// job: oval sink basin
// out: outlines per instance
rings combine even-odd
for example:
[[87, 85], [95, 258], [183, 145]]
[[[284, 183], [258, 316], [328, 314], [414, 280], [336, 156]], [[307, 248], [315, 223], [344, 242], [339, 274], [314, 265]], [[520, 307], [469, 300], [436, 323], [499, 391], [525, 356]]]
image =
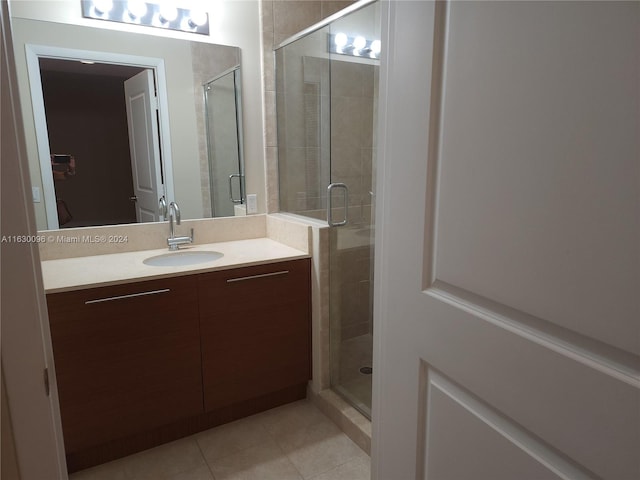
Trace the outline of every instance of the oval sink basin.
[[223, 257], [223, 253], [212, 251], [180, 251], [173, 253], [169, 253], [150, 257], [144, 260], [143, 263], [150, 266], [184, 266], [197, 264], [211, 262]]

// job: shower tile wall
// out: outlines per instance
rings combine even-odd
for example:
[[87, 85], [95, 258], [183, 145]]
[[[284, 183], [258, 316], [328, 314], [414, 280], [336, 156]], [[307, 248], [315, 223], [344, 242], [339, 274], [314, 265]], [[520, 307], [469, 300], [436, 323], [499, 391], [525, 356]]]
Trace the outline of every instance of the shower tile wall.
[[[278, 130], [280, 181], [280, 209], [286, 211], [322, 219], [326, 219], [326, 188], [330, 181], [330, 116], [330, 92], [329, 59], [305, 55], [293, 56], [293, 64], [287, 65], [286, 79], [282, 76], [278, 78], [278, 88], [281, 93], [286, 87], [287, 93], [278, 96], [278, 111], [285, 114], [280, 116], [280, 126]], [[300, 41], [302, 53], [306, 50], [305, 45], [321, 38], [326, 32], [320, 32]], [[283, 56], [279, 55], [278, 60], [284, 62]]]
[[263, 44], [263, 81], [265, 93], [265, 147], [267, 190], [267, 211], [271, 213], [279, 211], [278, 190], [278, 141], [276, 133], [276, 124], [275, 93], [276, 89], [273, 48], [289, 37], [333, 14], [355, 2], [353, 1], [325, 1], [311, 0], [305, 1], [277, 0], [261, 0], [261, 13]]
[[[341, 284], [332, 286], [332, 291], [337, 293], [337, 301], [332, 302], [332, 310], [331, 314], [332, 322], [339, 328], [341, 341], [349, 339], [366, 334], [372, 333], [372, 299], [370, 294], [371, 286], [371, 262], [373, 249], [369, 244], [360, 246], [338, 250], [331, 263], [330, 268], [336, 269], [335, 278], [340, 278]], [[360, 231], [355, 231], [352, 235], [358, 235]]]
[[[374, 154], [373, 137], [376, 111], [375, 107], [377, 66], [343, 61], [331, 61], [331, 181], [344, 183], [349, 186], [349, 199], [348, 226], [335, 230], [337, 248], [331, 266], [338, 273], [331, 278], [340, 280], [340, 285], [332, 285], [332, 291], [339, 296], [339, 303], [332, 314], [333, 323], [339, 324], [340, 342], [372, 332], [372, 309], [371, 300], [373, 254], [372, 229], [372, 170]], [[339, 219], [343, 213], [341, 207], [334, 207], [334, 216]]]
[[373, 144], [373, 136], [375, 121], [374, 99], [376, 98], [375, 81], [377, 74], [377, 66], [332, 59], [331, 64], [331, 183], [339, 182], [347, 184], [349, 188], [349, 224], [354, 225], [367, 225], [371, 223], [372, 186]]
[[[294, 57], [294, 65], [286, 65], [286, 78], [279, 77], [277, 88], [282, 92], [287, 88], [287, 93], [278, 97], [278, 111], [286, 114], [281, 115], [278, 136], [281, 186], [285, 186], [280, 193], [280, 210], [296, 213], [320, 219], [326, 219], [326, 188], [329, 183], [346, 183], [349, 189], [349, 205], [348, 218], [350, 226], [363, 226], [371, 223], [372, 183], [374, 150], [373, 145], [373, 135], [375, 120], [375, 110], [374, 106], [377, 66], [346, 61], [308, 56]], [[306, 50], [303, 44], [317, 42], [317, 37], [327, 35], [324, 30], [301, 40], [300, 51]], [[341, 199], [335, 199], [334, 216], [340, 220], [344, 215]], [[278, 68], [284, 70], [284, 56], [277, 55]]]

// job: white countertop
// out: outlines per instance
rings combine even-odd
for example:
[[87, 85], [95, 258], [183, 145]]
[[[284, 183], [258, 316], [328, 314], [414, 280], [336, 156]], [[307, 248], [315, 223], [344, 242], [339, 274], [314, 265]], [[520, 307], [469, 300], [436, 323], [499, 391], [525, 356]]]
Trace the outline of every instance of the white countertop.
[[53, 293], [127, 283], [227, 269], [311, 257], [304, 252], [267, 238], [252, 239], [180, 247], [180, 251], [215, 251], [223, 253], [223, 257], [215, 261], [185, 266], [148, 266], [142, 262], [149, 257], [170, 253], [168, 248], [43, 261], [42, 268], [45, 292]]

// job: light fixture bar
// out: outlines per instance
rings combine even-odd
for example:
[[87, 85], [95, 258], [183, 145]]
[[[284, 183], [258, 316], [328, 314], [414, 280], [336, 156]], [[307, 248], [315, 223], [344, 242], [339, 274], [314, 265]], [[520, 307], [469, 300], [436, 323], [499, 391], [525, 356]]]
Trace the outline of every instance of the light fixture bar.
[[333, 34], [327, 34], [328, 42], [328, 51], [332, 53], [370, 59], [380, 59], [381, 47], [380, 40], [369, 40], [362, 36], [350, 36], [341, 32]]
[[142, 0], [81, 0], [83, 17], [129, 24], [141, 25], [200, 34], [209, 36], [209, 18], [207, 12], [194, 9], [190, 10], [171, 6], [165, 1], [162, 5]]

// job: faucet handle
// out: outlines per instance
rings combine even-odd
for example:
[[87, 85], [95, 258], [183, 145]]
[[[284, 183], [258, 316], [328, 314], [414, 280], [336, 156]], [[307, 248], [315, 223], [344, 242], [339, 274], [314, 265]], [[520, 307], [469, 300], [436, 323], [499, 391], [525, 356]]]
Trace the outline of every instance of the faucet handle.
[[194, 240], [194, 228], [191, 228], [190, 231], [190, 240], [192, 244]]

